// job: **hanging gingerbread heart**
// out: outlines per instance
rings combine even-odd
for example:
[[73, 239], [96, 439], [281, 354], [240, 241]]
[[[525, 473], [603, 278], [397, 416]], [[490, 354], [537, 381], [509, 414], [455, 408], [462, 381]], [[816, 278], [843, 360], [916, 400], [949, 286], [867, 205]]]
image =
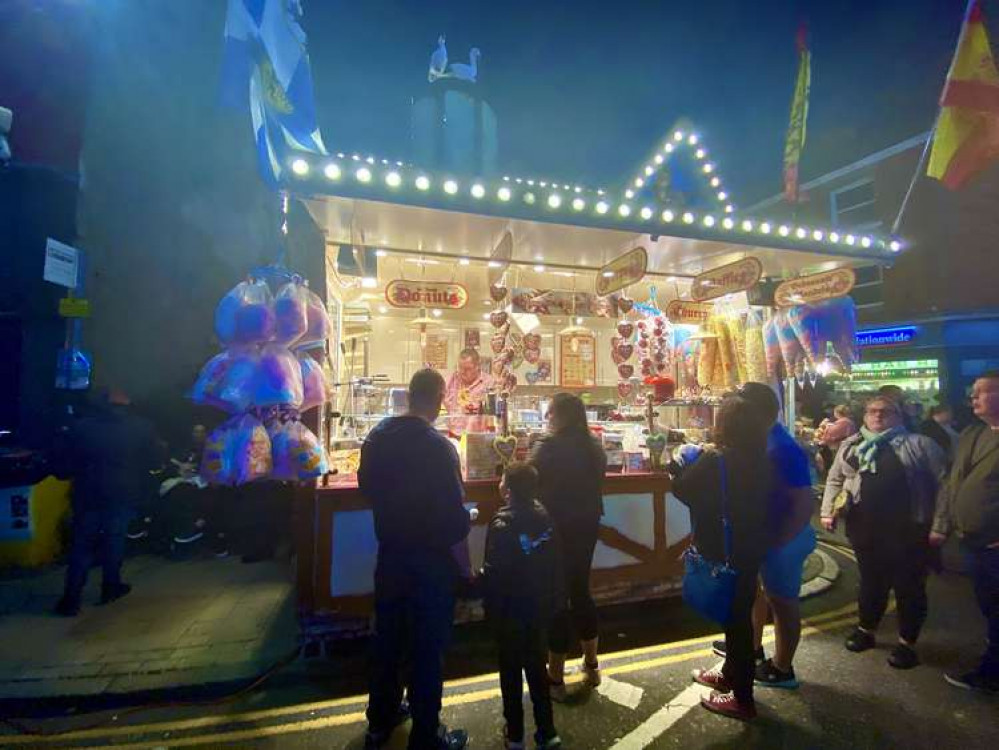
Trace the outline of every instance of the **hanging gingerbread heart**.
[[635, 330], [634, 323], [623, 321], [617, 324], [617, 330], [620, 336], [627, 340], [630, 339]]
[[539, 372], [535, 371], [527, 372], [525, 376], [529, 385], [533, 385], [537, 383], [541, 376]]
[[499, 284], [492, 284], [490, 287], [490, 295], [493, 301], [498, 303], [505, 299], [508, 293], [508, 289], [506, 286]]
[[619, 382], [617, 386], [617, 390], [621, 400], [626, 400], [630, 397], [634, 390], [633, 384], [629, 382]]
[[659, 373], [665, 373], [668, 369], [668, 365], [664, 363], [659, 363], [661, 364], [657, 364], [656, 368]]
[[504, 379], [504, 390], [508, 392], [514, 391], [518, 383], [518, 377], [513, 373], [508, 371]]
[[539, 349], [541, 344], [541, 336], [537, 334], [531, 333], [525, 335], [523, 339], [524, 347], [527, 349]]
[[630, 344], [623, 344], [618, 346], [616, 350], [619, 355], [623, 358], [623, 361], [630, 359], [634, 352], [634, 346]]
[[618, 298], [618, 309], [622, 315], [626, 315], [632, 310], [634, 305], [634, 301], [629, 298], [623, 297]]
[[539, 349], [532, 348], [528, 348], [524, 350], [524, 358], [528, 363], [532, 364], [536, 364], [540, 359], [541, 353]]
[[490, 315], [490, 321], [493, 326], [498, 329], [503, 327], [507, 323], [508, 315], [506, 311], [500, 310], [495, 310]]
[[621, 355], [617, 348], [614, 348], [611, 353], [612, 360], [615, 365], [619, 365], [625, 362], [625, 358]]
[[499, 357], [498, 357], [493, 360], [491, 367], [491, 371], [494, 378], [501, 379], [505, 372], [506, 363]]
[[506, 342], [506, 336], [501, 334], [496, 334], [491, 337], [490, 344], [492, 350], [494, 354], [498, 354], [504, 349]]
[[499, 436], [494, 438], [493, 443], [494, 450], [501, 460], [504, 466], [511, 462], [516, 451], [517, 445], [517, 438], [513, 435]]
[[616, 349], [620, 345], [627, 343], [623, 338], [615, 334], [610, 340], [611, 345], [612, 349]]
[[620, 377], [626, 379], [631, 378], [634, 373], [634, 366], [629, 364], [620, 364], [617, 369]]

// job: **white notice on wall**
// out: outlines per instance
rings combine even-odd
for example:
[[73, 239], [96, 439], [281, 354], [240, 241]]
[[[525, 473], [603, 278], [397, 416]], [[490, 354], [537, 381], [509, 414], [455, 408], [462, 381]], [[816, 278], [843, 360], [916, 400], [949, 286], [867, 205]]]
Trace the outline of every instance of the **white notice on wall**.
[[79, 252], [76, 248], [65, 244], [51, 238], [47, 238], [45, 259], [43, 275], [43, 279], [52, 283], [69, 288], [76, 288], [78, 280]]

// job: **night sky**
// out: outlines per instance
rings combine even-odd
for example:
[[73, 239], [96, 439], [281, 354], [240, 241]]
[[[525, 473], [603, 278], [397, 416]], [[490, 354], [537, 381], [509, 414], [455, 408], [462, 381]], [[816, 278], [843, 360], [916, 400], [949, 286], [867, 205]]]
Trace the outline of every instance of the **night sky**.
[[[963, 16], [964, 0], [812, 0], [715, 0], [711, 2], [611, 2], [532, 0], [463, 3], [365, 0], [352, 3], [304, 0], [304, 26], [308, 35], [321, 126], [328, 147], [408, 159], [409, 98], [424, 91], [428, 61], [439, 33], [446, 33], [450, 61], [466, 62], [470, 46], [482, 49], [478, 83], [499, 119], [501, 169], [506, 172], [614, 188], [629, 177], [678, 118], [688, 118], [702, 135], [738, 205], [745, 206], [781, 191], [783, 144], [797, 62], [793, 36], [801, 18], [809, 20], [813, 71], [809, 134], [802, 165], [803, 181], [929, 129]], [[999, 17], [999, 8], [986, 3], [986, 12]]]

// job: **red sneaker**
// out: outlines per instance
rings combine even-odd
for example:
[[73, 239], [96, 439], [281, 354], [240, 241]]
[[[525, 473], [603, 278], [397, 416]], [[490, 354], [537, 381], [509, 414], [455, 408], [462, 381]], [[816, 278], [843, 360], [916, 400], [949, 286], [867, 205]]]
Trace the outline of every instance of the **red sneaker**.
[[732, 689], [720, 669], [694, 669], [691, 674], [693, 680], [697, 683], [721, 692], [727, 693]]
[[756, 718], [757, 712], [754, 703], [742, 703], [737, 700], [732, 692], [725, 692], [713, 691], [711, 695], [701, 699], [701, 705], [711, 712], [743, 721], [748, 721]]

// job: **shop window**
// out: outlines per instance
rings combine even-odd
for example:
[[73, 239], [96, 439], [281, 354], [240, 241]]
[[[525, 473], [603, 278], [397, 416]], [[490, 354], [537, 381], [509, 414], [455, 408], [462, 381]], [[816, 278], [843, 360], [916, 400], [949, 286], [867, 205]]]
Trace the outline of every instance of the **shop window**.
[[882, 222], [877, 213], [875, 186], [872, 178], [865, 178], [830, 192], [830, 217], [834, 227], [860, 231], [873, 231], [881, 228]]

